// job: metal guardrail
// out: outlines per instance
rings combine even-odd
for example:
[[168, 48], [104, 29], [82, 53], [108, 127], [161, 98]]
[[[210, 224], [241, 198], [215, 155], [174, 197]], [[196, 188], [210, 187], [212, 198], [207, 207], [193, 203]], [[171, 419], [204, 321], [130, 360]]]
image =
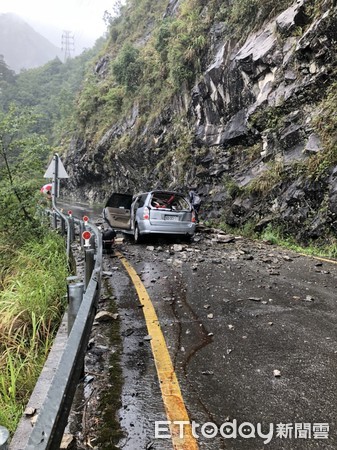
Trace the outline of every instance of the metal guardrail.
[[11, 443], [16, 441], [15, 436], [20, 432], [18, 428], [9, 447], [12, 450], [55, 450], [59, 448], [67, 422], [77, 385], [83, 371], [84, 363], [84, 357], [96, 311], [97, 302], [100, 295], [102, 268], [102, 239], [101, 232], [93, 223], [83, 221], [64, 215], [53, 202], [52, 221], [55, 228], [60, 224], [62, 232], [67, 232], [67, 256], [69, 261], [71, 250], [71, 245], [75, 237], [75, 223], [80, 227], [80, 239], [82, 239], [82, 229], [89, 229], [93, 233], [95, 244], [95, 250], [86, 249], [81, 242], [84, 253], [88, 253], [89, 267], [85, 275], [86, 280], [81, 290], [83, 297], [79, 302], [77, 297], [77, 314], [72, 317], [70, 326], [68, 322], [68, 332], [70, 332], [51, 383], [43, 402], [38, 411], [37, 419], [24, 444], [20, 443], [20, 447], [14, 448]]

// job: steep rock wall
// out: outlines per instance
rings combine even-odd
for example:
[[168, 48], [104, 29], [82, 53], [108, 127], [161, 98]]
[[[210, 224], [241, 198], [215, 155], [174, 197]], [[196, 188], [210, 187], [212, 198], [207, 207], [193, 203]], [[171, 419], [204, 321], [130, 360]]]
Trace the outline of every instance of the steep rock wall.
[[[308, 1], [298, 0], [289, 8], [249, 36], [243, 44], [224, 38], [224, 23], [214, 23], [211, 32], [211, 45], [208, 56], [209, 62], [201, 78], [192, 90], [184, 90], [169, 104], [163, 106], [162, 112], [143, 127], [137, 127], [138, 108], [136, 104], [127, 120], [112, 125], [97, 145], [93, 145], [88, 138], [74, 138], [67, 155], [66, 166], [72, 176], [71, 183], [83, 197], [96, 200], [104, 200], [110, 192], [117, 190], [133, 192], [157, 187], [187, 190], [190, 185], [195, 185], [203, 195], [203, 219], [222, 220], [233, 227], [252, 223], [257, 231], [272, 223], [278, 225], [304, 242], [334, 232], [337, 207], [337, 167], [330, 161], [330, 170], [311, 177], [310, 166], [311, 156], [326, 153], [325, 143], [313, 124], [321, 112], [321, 99], [326, 97], [329, 86], [336, 82], [335, 68], [337, 32], [336, 10], [335, 1], [325, 1], [318, 15], [309, 14]], [[175, 14], [180, 1], [169, 1], [166, 15]], [[125, 145], [113, 146], [125, 138]]]

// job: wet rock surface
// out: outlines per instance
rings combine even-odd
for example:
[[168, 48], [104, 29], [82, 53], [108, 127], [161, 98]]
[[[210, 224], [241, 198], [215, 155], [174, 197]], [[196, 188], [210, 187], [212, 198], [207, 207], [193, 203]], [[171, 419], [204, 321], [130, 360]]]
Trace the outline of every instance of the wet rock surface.
[[[203, 196], [202, 220], [220, 220], [231, 226], [255, 225], [261, 230], [270, 223], [275, 227], [281, 227], [303, 243], [335, 234], [337, 205], [336, 184], [336, 161], [329, 159], [329, 145], [324, 131], [316, 122], [328, 105], [329, 91], [336, 81], [335, 70], [337, 29], [336, 24], [337, 9], [334, 0], [325, 0], [320, 7], [314, 8], [311, 2], [300, 0], [281, 5], [277, 3], [267, 20], [258, 27], [252, 25], [251, 32], [236, 39], [228, 32], [226, 22], [219, 22], [215, 16], [206, 33], [209, 46], [206, 57], [201, 60], [200, 73], [194, 86], [185, 87], [148, 120], [143, 116], [137, 102], [131, 107], [127, 117], [109, 125], [108, 129], [98, 131], [90, 129], [74, 136], [67, 153], [66, 168], [70, 175], [68, 190], [71, 195], [77, 193], [78, 198], [99, 201], [108, 198], [111, 192], [137, 192], [160, 187], [188, 191], [188, 186], [195, 185]], [[327, 169], [314, 174], [306, 170], [315, 154], [319, 154]], [[181, 1], [169, 1], [165, 16], [176, 20]], [[111, 57], [107, 54], [103, 56], [100, 65], [102, 69], [96, 68], [98, 83], [105, 81], [106, 62]], [[189, 136], [191, 143], [181, 156], [180, 135]], [[334, 130], [333, 109], [330, 117], [322, 117]], [[208, 15], [206, 3], [200, 14], [200, 22]], [[176, 124], [177, 116], [187, 126], [181, 130]], [[151, 30], [144, 28], [146, 38]], [[302, 177], [300, 167], [305, 171]], [[135, 127], [135, 122], [143, 124]]]
[[[255, 242], [236, 236], [225, 235], [215, 230], [203, 230], [190, 244], [164, 239], [151, 239], [139, 246], [127, 239], [116, 247], [136, 269], [153, 302], [180, 385], [190, 419], [201, 425], [210, 422], [219, 426], [226, 421], [261, 423], [264, 430], [269, 430], [269, 424], [292, 424], [292, 437], [276, 437], [276, 428], [268, 449], [334, 449], [337, 445], [336, 414], [337, 335], [336, 331], [337, 307], [336, 300], [337, 266], [332, 263], [307, 257], [261, 242]], [[113, 302], [113, 311], [95, 324], [86, 358], [85, 378], [82, 384], [82, 406], [74, 412], [79, 426], [71, 431], [77, 440], [77, 448], [172, 449], [171, 439], [155, 439], [155, 422], [166, 419], [151, 349], [151, 341], [134, 287], [115, 253], [104, 256], [105, 271], [113, 273], [104, 280], [105, 290], [98, 309], [108, 312]], [[202, 435], [199, 427], [199, 449], [260, 449], [265, 447], [261, 436], [224, 439], [218, 434], [211, 438]], [[106, 391], [116, 389], [111, 380], [111, 354], [119, 354], [120, 378], [123, 382], [119, 396], [107, 416], [100, 401]], [[314, 438], [312, 426], [313, 424], [329, 423], [329, 439]], [[120, 328], [120, 341], [113, 345], [109, 339], [110, 328], [117, 323]], [[298, 426], [310, 423], [311, 437], [299, 438]], [[108, 443], [99, 443], [103, 429]], [[116, 425], [122, 433], [114, 436]]]

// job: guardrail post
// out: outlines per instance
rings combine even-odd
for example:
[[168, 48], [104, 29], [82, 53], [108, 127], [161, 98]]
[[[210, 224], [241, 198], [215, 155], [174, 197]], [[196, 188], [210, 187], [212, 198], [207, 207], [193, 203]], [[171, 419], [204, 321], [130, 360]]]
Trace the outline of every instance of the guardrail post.
[[54, 210], [52, 213], [52, 225], [53, 229], [57, 229], [57, 214]]
[[83, 282], [76, 282], [78, 283], [69, 284], [68, 287], [68, 336], [69, 336], [78, 311], [80, 307], [83, 297], [84, 290], [84, 286]]
[[1, 426], [0, 427], [0, 450], [8, 450], [8, 446], [9, 434], [8, 430], [5, 427]]
[[64, 235], [65, 235], [66, 231], [66, 225], [65, 221], [63, 217], [61, 217], [61, 234]]
[[94, 249], [86, 249], [85, 252], [85, 274], [84, 278], [85, 284], [85, 289], [86, 289], [89, 283], [94, 267], [95, 263], [95, 259], [94, 257], [95, 253]]
[[79, 223], [80, 233], [80, 243], [82, 250], [84, 247], [84, 240], [82, 234], [85, 229], [84, 224], [82, 221]]
[[90, 242], [90, 244], [91, 248], [95, 251], [93, 252], [96, 252], [96, 240], [94, 235], [92, 235], [89, 242]]
[[68, 232], [69, 236], [69, 240], [71, 244], [74, 240], [75, 236], [75, 231], [74, 218], [70, 217], [69, 218], [68, 220], [69, 226]]

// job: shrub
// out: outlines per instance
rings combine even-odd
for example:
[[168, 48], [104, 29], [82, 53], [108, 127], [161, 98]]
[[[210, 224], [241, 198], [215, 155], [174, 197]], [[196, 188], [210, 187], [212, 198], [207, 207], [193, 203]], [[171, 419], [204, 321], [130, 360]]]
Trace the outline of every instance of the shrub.
[[125, 44], [122, 49], [115, 61], [113, 62], [112, 67], [113, 73], [117, 82], [120, 84], [124, 85], [131, 91], [136, 89], [141, 84], [142, 80], [142, 62], [140, 58], [140, 51], [136, 48], [129, 44]]

